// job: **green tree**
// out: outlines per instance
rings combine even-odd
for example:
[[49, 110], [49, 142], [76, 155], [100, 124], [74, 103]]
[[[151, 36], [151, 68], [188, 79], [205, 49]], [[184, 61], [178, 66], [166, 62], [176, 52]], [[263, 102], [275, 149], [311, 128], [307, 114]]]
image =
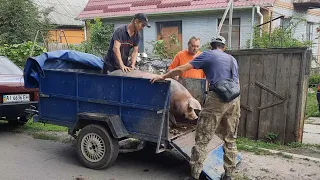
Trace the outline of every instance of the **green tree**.
[[[281, 48], [300, 47], [308, 47], [312, 45], [312, 41], [303, 40], [299, 40], [294, 37], [294, 33], [298, 25], [302, 25], [300, 23], [304, 21], [303, 19], [299, 18], [292, 18], [285, 27], [276, 27], [270, 34], [268, 31], [262, 30], [262, 32], [260, 35], [260, 28], [256, 27], [255, 26], [254, 33], [253, 44], [253, 48]], [[248, 40], [247, 42], [247, 46], [249, 49], [250, 45], [250, 40]]]
[[[17, 65], [23, 68], [27, 59], [30, 55], [31, 50], [33, 46], [33, 42], [29, 41], [28, 42], [17, 44], [1, 44], [0, 47], [0, 55], [5, 56], [7, 57]], [[37, 56], [47, 51], [44, 47], [40, 46], [37, 44], [35, 44], [33, 52], [33, 56]]]
[[48, 20], [46, 17], [49, 13], [48, 10], [41, 11], [35, 6], [31, 0], [0, 0], [0, 44], [17, 44], [33, 40], [36, 34], [37, 30], [50, 27]]
[[112, 36], [114, 29], [114, 25], [112, 24], [104, 24], [99, 18], [95, 18], [94, 22], [87, 21], [88, 28], [90, 32], [90, 36], [88, 40], [87, 41], [83, 41], [80, 45], [71, 45], [70, 48], [75, 50], [80, 51], [87, 53], [93, 54], [97, 56], [103, 57], [106, 53], [109, 47]]
[[169, 35], [169, 40], [166, 44], [164, 40], [156, 40], [149, 42], [147, 42], [153, 46], [153, 50], [152, 53], [158, 56], [162, 59], [173, 59], [176, 54], [180, 51], [180, 44], [176, 34], [171, 34], [173, 35]]

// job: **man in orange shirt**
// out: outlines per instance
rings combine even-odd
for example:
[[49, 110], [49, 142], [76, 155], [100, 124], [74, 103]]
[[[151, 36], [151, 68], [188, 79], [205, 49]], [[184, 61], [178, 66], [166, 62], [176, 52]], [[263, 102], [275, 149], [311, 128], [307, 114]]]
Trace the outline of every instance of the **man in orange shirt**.
[[[177, 67], [188, 63], [196, 57], [202, 53], [199, 51], [200, 45], [200, 39], [194, 36], [190, 38], [188, 42], [188, 49], [178, 52], [177, 54], [168, 68], [168, 72], [176, 67]], [[205, 78], [205, 74], [204, 74], [203, 70], [191, 69], [181, 74], [180, 77], [187, 78], [194, 78], [201, 79]], [[177, 80], [178, 80], [178, 76], [174, 78]]]

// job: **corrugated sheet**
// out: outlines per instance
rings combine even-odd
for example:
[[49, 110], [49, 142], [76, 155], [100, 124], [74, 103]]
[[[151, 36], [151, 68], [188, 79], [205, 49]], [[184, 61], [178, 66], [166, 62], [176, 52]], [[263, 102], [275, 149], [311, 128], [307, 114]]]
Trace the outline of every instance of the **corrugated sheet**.
[[83, 22], [79, 20], [75, 20], [75, 19], [80, 12], [85, 8], [88, 2], [88, 0], [32, 0], [40, 9], [41, 10], [52, 7], [53, 8], [51, 13], [49, 14], [49, 18], [53, 24], [62, 25], [70, 25], [83, 26], [84, 24]]
[[[85, 9], [76, 17], [79, 19], [91, 19], [97, 17], [104, 17], [102, 18], [125, 16], [131, 16], [135, 14], [140, 12], [148, 14], [166, 13], [170, 13], [188, 11], [195, 11], [221, 9], [226, 8], [229, 0], [121, 0], [123, 1], [115, 0], [90, 0], [87, 5]], [[266, 6], [272, 6], [275, 2], [275, 0], [238, 0], [233, 4], [237, 7], [248, 7], [253, 5]], [[116, 9], [109, 7], [117, 7]], [[103, 8], [100, 7], [103, 6]]]

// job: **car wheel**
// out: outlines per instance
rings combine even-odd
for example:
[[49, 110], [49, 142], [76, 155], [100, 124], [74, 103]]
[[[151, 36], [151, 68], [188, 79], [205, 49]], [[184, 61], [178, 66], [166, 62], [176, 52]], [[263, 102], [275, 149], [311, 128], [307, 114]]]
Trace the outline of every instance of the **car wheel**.
[[102, 126], [98, 125], [88, 125], [81, 130], [77, 139], [77, 147], [76, 149], [78, 157], [82, 164], [89, 168], [94, 169], [103, 169], [113, 164], [114, 161], [116, 160], [119, 153], [119, 143], [115, 138], [111, 137], [107, 130]]
[[21, 126], [27, 123], [28, 122], [28, 118], [27, 120], [26, 116], [21, 116], [20, 118], [19, 116], [19, 120], [17, 116], [17, 118], [12, 118], [8, 119], [8, 123], [11, 125], [16, 126]]

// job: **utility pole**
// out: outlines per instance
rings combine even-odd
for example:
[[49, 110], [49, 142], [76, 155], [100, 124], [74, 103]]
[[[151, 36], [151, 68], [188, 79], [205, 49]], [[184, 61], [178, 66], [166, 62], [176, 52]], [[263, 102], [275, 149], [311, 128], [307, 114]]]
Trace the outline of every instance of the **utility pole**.
[[228, 44], [231, 50], [232, 36], [232, 25], [233, 11], [233, 0], [229, 0], [231, 1], [231, 4], [229, 14], [229, 27], [228, 31], [229, 29], [228, 36]]
[[228, 12], [229, 12], [229, 26], [228, 31], [229, 29], [228, 36], [228, 43], [231, 48], [231, 43], [232, 43], [231, 39], [232, 29], [232, 24], [233, 8], [233, 0], [229, 0], [227, 7], [223, 15], [218, 27], [217, 34], [215, 35], [220, 36], [221, 29]]

